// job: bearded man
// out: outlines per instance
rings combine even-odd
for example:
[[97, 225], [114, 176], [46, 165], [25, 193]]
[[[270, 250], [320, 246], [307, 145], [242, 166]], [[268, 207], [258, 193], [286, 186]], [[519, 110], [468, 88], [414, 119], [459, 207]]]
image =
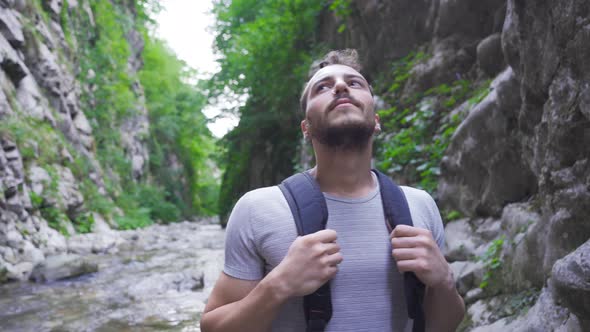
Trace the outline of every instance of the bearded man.
[[325, 331], [411, 331], [413, 322], [409, 318], [404, 295], [403, 272], [412, 272], [425, 286], [423, 308], [426, 331], [454, 331], [464, 316], [464, 304], [455, 287], [451, 270], [443, 255], [444, 231], [438, 208], [430, 195], [419, 189], [401, 187], [408, 203], [414, 226], [399, 225], [390, 231], [385, 220], [378, 181], [371, 167], [373, 135], [380, 131], [379, 117], [375, 114], [372, 88], [361, 74], [356, 51], [347, 50], [329, 52], [302, 92], [301, 107], [305, 117], [301, 124], [302, 135], [312, 143], [317, 165], [307, 172], [315, 179], [325, 198], [329, 214], [326, 229], [304, 236], [299, 236], [289, 205], [277, 186], [258, 189], [245, 194], [236, 204], [228, 221], [224, 269], [211, 294], [200, 323], [203, 332], [226, 331], [306, 331], [302, 299], [329, 281], [333, 312]]

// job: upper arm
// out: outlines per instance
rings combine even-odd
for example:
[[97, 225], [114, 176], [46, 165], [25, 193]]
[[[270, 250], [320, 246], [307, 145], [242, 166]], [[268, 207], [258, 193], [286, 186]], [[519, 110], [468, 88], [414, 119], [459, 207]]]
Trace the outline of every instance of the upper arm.
[[232, 277], [222, 272], [216, 283], [208, 300], [204, 312], [206, 313], [227, 304], [239, 301], [248, 295], [258, 284], [261, 280], [243, 280]]

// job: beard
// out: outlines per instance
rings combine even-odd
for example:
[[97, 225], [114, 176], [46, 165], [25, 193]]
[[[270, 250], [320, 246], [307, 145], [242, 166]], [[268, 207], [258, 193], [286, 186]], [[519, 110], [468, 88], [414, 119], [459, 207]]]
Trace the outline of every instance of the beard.
[[320, 122], [315, 124], [310, 122], [310, 128], [311, 138], [315, 139], [320, 143], [330, 148], [341, 150], [362, 150], [367, 146], [374, 133], [375, 127], [375, 123], [372, 121], [365, 121], [361, 122], [353, 122], [330, 126]]

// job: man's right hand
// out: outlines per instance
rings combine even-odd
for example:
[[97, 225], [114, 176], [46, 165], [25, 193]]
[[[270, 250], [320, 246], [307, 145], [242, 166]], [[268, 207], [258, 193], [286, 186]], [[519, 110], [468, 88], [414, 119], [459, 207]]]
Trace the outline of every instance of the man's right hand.
[[295, 296], [304, 296], [312, 293], [328, 281], [334, 277], [338, 270], [338, 266], [343, 260], [339, 246], [336, 242], [337, 234], [334, 230], [325, 229], [305, 236], [298, 237], [291, 245], [286, 256], [282, 261], [271, 273], [281, 285], [284, 296], [288, 297]]

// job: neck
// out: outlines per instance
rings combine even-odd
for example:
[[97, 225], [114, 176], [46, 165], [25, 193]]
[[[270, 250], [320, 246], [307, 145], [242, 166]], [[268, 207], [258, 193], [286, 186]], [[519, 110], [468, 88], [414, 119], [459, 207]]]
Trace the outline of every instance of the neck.
[[347, 197], [361, 197], [367, 195], [375, 186], [371, 172], [372, 141], [369, 141], [367, 145], [359, 149], [347, 150], [330, 148], [314, 140], [313, 143], [317, 163], [316, 167], [312, 172], [316, 179], [322, 191], [336, 196]]

